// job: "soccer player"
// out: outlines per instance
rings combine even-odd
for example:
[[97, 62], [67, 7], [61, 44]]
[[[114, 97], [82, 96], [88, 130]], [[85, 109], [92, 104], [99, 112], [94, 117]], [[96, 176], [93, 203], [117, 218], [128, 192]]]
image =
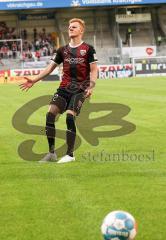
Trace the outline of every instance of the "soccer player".
[[9, 72], [5, 71], [4, 76], [4, 83], [7, 83], [8, 81], [8, 76], [9, 78], [8, 74], [8, 73]]
[[70, 162], [75, 160], [74, 153], [74, 147], [76, 135], [76, 130], [75, 119], [79, 114], [83, 103], [86, 98], [91, 96], [94, 88], [97, 77], [97, 62], [96, 53], [93, 47], [82, 40], [85, 28], [85, 24], [83, 20], [76, 18], [74, 18], [69, 21], [69, 25], [68, 32], [70, 40], [69, 44], [58, 49], [51, 59], [50, 63], [43, 72], [36, 76], [34, 80], [27, 78], [27, 82], [20, 84], [20, 88], [27, 91], [30, 88], [37, 82], [45, 77], [51, 73], [59, 64], [63, 63], [63, 73], [62, 80], [59, 87], [51, 100], [48, 112], [46, 116], [46, 133], [48, 141], [49, 148], [49, 152], [40, 162], [56, 161], [57, 157], [55, 151], [55, 138], [56, 134], [55, 121], [56, 116], [65, 112], [66, 110], [66, 120], [67, 130], [66, 135], [67, 151], [65, 156], [60, 159], [57, 163], [63, 163]]

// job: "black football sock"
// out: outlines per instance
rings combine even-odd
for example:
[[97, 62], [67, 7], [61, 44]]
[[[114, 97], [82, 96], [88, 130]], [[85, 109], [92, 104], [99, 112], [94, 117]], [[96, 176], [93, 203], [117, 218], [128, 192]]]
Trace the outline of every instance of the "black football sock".
[[66, 137], [67, 148], [67, 152], [66, 154], [72, 157], [73, 157], [74, 146], [75, 142], [76, 134], [75, 117], [71, 114], [67, 114], [66, 121], [67, 126]]
[[46, 116], [46, 129], [45, 127], [48, 142], [49, 148], [49, 152], [54, 153], [55, 143], [55, 136], [56, 132], [55, 125], [55, 115], [49, 112], [48, 112]]

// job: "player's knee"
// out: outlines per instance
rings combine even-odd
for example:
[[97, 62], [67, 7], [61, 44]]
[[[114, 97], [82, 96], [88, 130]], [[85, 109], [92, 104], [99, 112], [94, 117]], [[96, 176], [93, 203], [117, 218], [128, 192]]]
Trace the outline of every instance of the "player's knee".
[[72, 110], [68, 109], [66, 112], [66, 114], [72, 114], [70, 115], [76, 116], [76, 112]]
[[67, 128], [69, 131], [76, 132], [75, 120], [75, 116], [73, 116], [73, 115], [68, 113], [66, 117], [66, 120]]

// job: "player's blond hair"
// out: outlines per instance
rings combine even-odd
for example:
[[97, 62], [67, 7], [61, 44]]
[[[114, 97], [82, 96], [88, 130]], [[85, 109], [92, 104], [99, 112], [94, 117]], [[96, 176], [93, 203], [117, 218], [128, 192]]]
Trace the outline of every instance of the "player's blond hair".
[[85, 31], [85, 24], [84, 20], [78, 18], [74, 18], [70, 20], [69, 21], [69, 25], [74, 22], [78, 22], [82, 28], [83, 31]]

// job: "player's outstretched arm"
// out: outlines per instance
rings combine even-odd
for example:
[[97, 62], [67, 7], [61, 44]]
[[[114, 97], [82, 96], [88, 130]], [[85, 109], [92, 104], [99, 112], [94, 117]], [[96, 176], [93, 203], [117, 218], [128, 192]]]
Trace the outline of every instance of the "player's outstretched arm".
[[47, 76], [56, 68], [57, 64], [52, 61], [51, 62], [37, 77], [36, 75], [36, 78], [32, 80], [32, 79], [25, 77], [24, 77], [26, 80], [27, 81], [19, 85], [20, 86], [20, 90], [21, 88], [23, 92], [24, 90], [27, 91], [36, 83]]
[[93, 90], [95, 86], [98, 74], [97, 63], [93, 62], [95, 63], [91, 63], [90, 66], [90, 85], [85, 91], [86, 95], [84, 96], [87, 98], [91, 96], [93, 92]]

